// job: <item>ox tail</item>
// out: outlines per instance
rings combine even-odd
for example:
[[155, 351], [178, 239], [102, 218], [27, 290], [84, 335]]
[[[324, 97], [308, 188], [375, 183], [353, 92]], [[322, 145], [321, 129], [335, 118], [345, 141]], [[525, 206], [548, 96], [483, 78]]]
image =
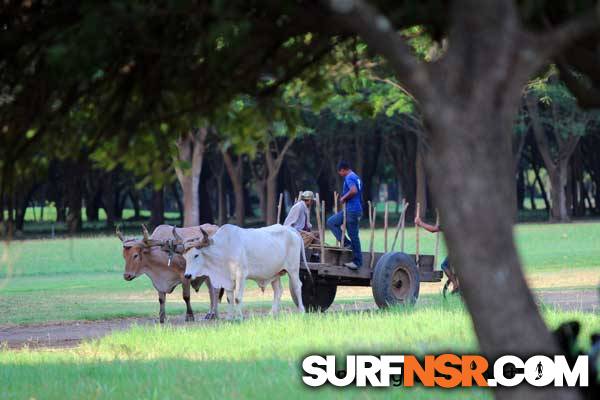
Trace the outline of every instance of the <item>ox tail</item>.
[[311, 271], [308, 266], [307, 262], [306, 257], [305, 247], [303, 242], [301, 239], [301, 250], [302, 262], [303, 262], [308, 274], [310, 280], [314, 288], [314, 282]]

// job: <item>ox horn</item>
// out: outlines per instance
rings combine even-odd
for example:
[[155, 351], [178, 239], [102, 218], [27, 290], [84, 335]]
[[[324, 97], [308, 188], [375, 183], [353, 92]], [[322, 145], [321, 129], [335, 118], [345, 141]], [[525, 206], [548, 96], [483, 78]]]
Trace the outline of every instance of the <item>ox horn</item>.
[[145, 242], [149, 241], [149, 233], [147, 227], [146, 228], [145, 224], [141, 224], [142, 228], [143, 236], [144, 243]]
[[209, 243], [209, 236], [207, 232], [202, 228], [200, 228], [200, 230], [203, 236], [203, 241], [207, 243]]
[[117, 225], [116, 230], [115, 232], [118, 238], [123, 242], [125, 241], [125, 238], [121, 232], [119, 228], [119, 225]]
[[176, 226], [173, 226], [173, 228], [172, 233], [175, 239], [178, 243], [183, 243], [183, 238], [179, 235], [177, 234], [176, 230]]

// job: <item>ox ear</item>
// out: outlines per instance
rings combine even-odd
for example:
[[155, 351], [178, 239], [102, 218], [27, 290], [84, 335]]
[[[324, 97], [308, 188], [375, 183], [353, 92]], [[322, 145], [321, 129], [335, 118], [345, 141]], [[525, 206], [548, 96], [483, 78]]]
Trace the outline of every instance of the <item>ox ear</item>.
[[123, 242], [125, 241], [125, 238], [121, 232], [119, 228], [119, 225], [117, 225], [115, 232], [118, 238]]

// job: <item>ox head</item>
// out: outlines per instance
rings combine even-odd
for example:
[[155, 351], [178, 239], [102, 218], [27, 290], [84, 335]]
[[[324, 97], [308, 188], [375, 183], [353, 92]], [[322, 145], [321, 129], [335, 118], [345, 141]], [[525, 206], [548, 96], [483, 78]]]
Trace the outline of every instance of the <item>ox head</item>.
[[149, 255], [148, 249], [153, 246], [161, 245], [162, 241], [155, 240], [150, 238], [147, 228], [142, 224], [143, 239], [129, 238], [124, 237], [117, 226], [116, 232], [117, 236], [122, 242], [123, 246], [123, 257], [125, 260], [125, 270], [123, 276], [125, 280], [130, 281], [141, 275], [146, 260], [144, 258], [148, 257]]
[[201, 275], [200, 270], [204, 261], [204, 257], [203, 250], [213, 244], [213, 241], [204, 229], [200, 228], [203, 237], [201, 237], [190, 239], [184, 242], [184, 249], [183, 254], [186, 262], [185, 279], [193, 279]]

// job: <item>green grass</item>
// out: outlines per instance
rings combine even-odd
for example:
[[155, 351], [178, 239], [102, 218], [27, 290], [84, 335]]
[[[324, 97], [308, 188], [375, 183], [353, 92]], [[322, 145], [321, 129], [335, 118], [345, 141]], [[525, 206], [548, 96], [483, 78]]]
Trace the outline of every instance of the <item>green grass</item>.
[[[412, 353], [417, 355], [445, 352], [477, 352], [477, 346], [467, 313], [458, 301], [438, 303], [416, 309], [354, 313], [313, 315], [283, 314], [277, 318], [265, 317], [251, 318], [242, 322], [232, 322], [200, 327], [179, 327], [165, 326], [137, 327], [86, 343], [74, 349], [54, 351], [0, 351], [0, 397], [4, 399], [38, 398], [49, 399], [110, 399], [114, 398], [189, 399], [201, 397], [213, 399], [236, 398], [279, 398], [294, 399], [317, 395], [326, 398], [387, 398], [424, 399], [439, 398], [450, 399], [491, 398], [491, 392], [481, 389], [471, 389], [446, 391], [419, 387], [372, 390], [358, 389], [341, 390], [332, 388], [308, 389], [301, 384], [301, 359], [308, 354], [335, 354], [342, 355], [356, 353], [393, 354]], [[544, 317], [553, 329], [565, 320], [578, 319], [583, 325], [582, 338], [600, 327], [597, 315], [578, 313], [546, 312]]]
[[[131, 282], [122, 280], [123, 264], [120, 241], [114, 236], [99, 236], [90, 238], [14, 241], [9, 244], [3, 242], [0, 252], [0, 309], [0, 324], [37, 323], [64, 320], [89, 320], [131, 316], [156, 316], [157, 308], [156, 293], [147, 277], [141, 277]], [[578, 223], [574, 224], [524, 224], [516, 227], [516, 236], [527, 274], [541, 278], [552, 275], [550, 282], [542, 282], [537, 286], [542, 288], [565, 287], [592, 287], [598, 284], [600, 277], [600, 223]], [[167, 314], [178, 315], [184, 311], [180, 288], [167, 297]], [[268, 309], [272, 292], [268, 290], [264, 295], [260, 293], [248, 298], [248, 306]], [[202, 314], [207, 308], [207, 292], [203, 287], [199, 294], [193, 294], [192, 303], [195, 311]], [[421, 252], [430, 254], [434, 252], [435, 235], [421, 230]], [[360, 300], [371, 301], [367, 290], [359, 296], [340, 294], [335, 302]], [[414, 251], [414, 228], [406, 231], [406, 251]], [[377, 230], [375, 247], [379, 252], [384, 249], [383, 230]], [[368, 249], [369, 231], [364, 228], [361, 232], [363, 249]], [[440, 261], [445, 254], [443, 244], [440, 248]], [[389, 231], [389, 248], [393, 239], [393, 231]], [[433, 292], [442, 285], [433, 283]], [[572, 281], [577, 274], [581, 274], [581, 279]], [[289, 300], [287, 288], [283, 298]], [[250, 281], [249, 288], [257, 288]], [[327, 241], [334, 243], [330, 236]]]

